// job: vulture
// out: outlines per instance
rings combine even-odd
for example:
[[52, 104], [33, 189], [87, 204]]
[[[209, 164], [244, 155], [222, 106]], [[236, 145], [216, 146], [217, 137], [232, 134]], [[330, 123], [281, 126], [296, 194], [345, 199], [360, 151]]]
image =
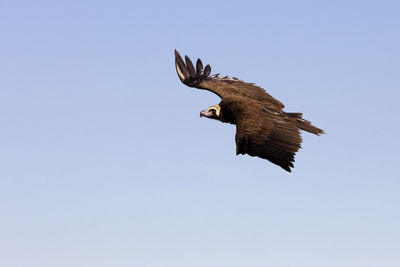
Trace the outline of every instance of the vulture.
[[236, 147], [236, 155], [242, 154], [246, 154], [268, 160], [273, 163], [290, 172], [293, 165], [295, 153], [300, 149], [302, 140], [300, 134], [300, 130], [319, 135], [324, 131], [314, 126], [308, 121], [302, 118], [302, 113], [290, 113], [283, 111], [284, 106], [281, 102], [274, 98], [262, 88], [252, 83], [248, 83], [233, 77], [219, 77], [219, 74], [211, 75], [211, 68], [208, 64], [203, 68], [202, 60], [198, 59], [195, 67], [188, 56], [183, 60], [179, 53], [175, 50], [175, 65], [178, 76], [183, 83], [188, 86], [213, 92], [221, 98], [221, 102], [206, 109], [200, 112], [200, 117], [205, 117], [236, 125], [236, 133], [235, 137]]

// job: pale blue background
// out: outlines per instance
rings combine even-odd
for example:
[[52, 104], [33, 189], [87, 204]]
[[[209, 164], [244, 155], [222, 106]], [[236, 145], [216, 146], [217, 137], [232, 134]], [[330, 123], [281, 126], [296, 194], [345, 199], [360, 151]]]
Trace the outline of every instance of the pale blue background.
[[[189, 1], [14, 1], [0, 1], [0, 265], [9, 267], [108, 266], [168, 267], [239, 266], [333, 266], [400, 266], [400, 177], [399, 173], [400, 21], [398, 1], [239, 1], [235, 2]], [[329, 133], [321, 137], [304, 134], [303, 149], [297, 154], [294, 172], [290, 174], [264, 160], [243, 156], [235, 157], [234, 126], [199, 118], [199, 111], [220, 101], [214, 94], [186, 87], [179, 81], [174, 68], [173, 48], [194, 58], [200, 57], [217, 72], [257, 83], [285, 104], [287, 111], [298, 112]]]

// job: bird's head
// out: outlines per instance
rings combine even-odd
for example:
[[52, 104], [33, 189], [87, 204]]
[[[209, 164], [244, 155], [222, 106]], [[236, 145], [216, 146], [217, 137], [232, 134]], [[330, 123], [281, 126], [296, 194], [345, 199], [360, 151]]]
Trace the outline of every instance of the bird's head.
[[206, 117], [211, 119], [215, 119], [219, 120], [221, 117], [221, 107], [218, 105], [214, 105], [200, 112], [200, 117]]

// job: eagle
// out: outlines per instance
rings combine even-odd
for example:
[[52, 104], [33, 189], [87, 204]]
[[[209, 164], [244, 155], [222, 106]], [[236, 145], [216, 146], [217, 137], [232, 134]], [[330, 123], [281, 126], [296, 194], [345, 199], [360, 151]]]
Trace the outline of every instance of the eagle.
[[237, 78], [228, 76], [220, 77], [219, 74], [211, 75], [211, 68], [209, 64], [203, 68], [202, 60], [198, 59], [195, 67], [189, 57], [185, 55], [185, 62], [175, 49], [175, 65], [178, 76], [183, 83], [188, 86], [213, 92], [221, 98], [221, 102], [206, 109], [200, 112], [200, 117], [218, 120], [222, 122], [236, 125], [236, 133], [235, 137], [236, 147], [236, 155], [242, 154], [246, 154], [268, 160], [273, 163], [290, 172], [293, 165], [295, 154], [301, 147], [302, 138], [300, 134], [300, 130], [319, 135], [325, 132], [323, 130], [314, 126], [308, 121], [302, 118], [302, 113], [288, 113], [283, 111], [284, 106], [281, 102], [274, 98], [262, 88], [252, 83], [245, 82]]

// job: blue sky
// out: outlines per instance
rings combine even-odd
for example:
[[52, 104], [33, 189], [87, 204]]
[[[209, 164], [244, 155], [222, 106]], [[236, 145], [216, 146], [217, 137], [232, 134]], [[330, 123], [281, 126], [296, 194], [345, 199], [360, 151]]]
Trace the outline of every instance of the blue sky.
[[[182, 1], [1, 1], [0, 6], [0, 215], [0, 265], [10, 267], [25, 266], [136, 266], [144, 267], [217, 266], [343, 266], [400, 266], [400, 201], [399, 148], [400, 29], [399, 4], [395, 1], [250, 1], [246, 2]], [[212, 66], [212, 73], [235, 76], [261, 86], [286, 105], [286, 111], [301, 112], [316, 125], [326, 130], [327, 134], [321, 137], [304, 134], [303, 149], [297, 153], [295, 168], [290, 174], [266, 161], [246, 156], [235, 156], [234, 126], [199, 118], [199, 111], [220, 101], [218, 97], [208, 92], [196, 90], [182, 85], [175, 72], [173, 52], [175, 48], [179, 51]]]

